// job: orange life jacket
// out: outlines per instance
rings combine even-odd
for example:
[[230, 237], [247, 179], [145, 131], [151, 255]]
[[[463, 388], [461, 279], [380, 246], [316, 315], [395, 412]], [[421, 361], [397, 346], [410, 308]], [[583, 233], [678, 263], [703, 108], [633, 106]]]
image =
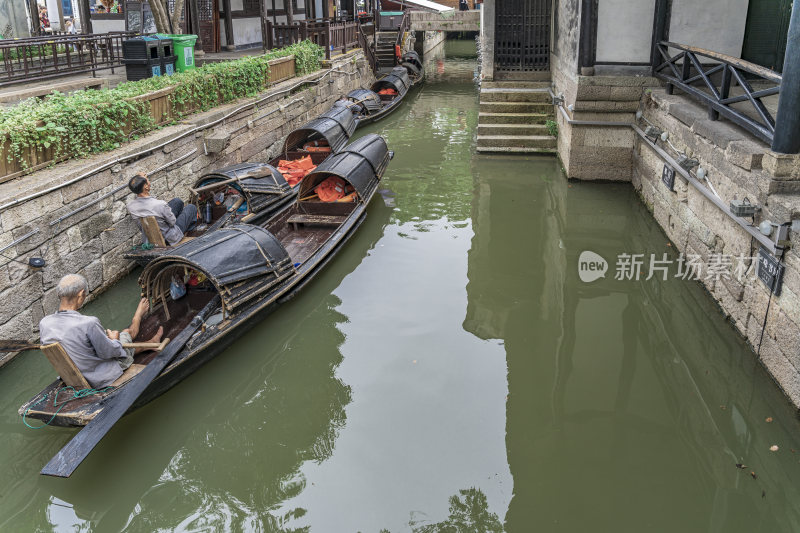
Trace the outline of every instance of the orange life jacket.
[[341, 178], [335, 176], [331, 176], [319, 184], [315, 189], [315, 191], [322, 202], [333, 202], [337, 201], [345, 196], [346, 182]]

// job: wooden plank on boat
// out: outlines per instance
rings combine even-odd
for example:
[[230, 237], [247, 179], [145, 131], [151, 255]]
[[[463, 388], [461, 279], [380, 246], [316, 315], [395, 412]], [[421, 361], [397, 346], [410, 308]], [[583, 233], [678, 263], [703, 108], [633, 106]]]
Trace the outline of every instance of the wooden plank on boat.
[[77, 390], [86, 389], [90, 389], [91, 387], [85, 378], [68, 355], [59, 342], [41, 346], [41, 349], [64, 383], [68, 386], [74, 387]]
[[58, 452], [42, 470], [40, 474], [60, 477], [69, 477], [111, 428], [130, 408], [151, 383], [174, 358], [204, 322], [205, 318], [220, 305], [220, 298], [216, 295], [172, 341], [133, 379], [112, 398], [110, 398], [100, 413], [96, 416], [72, 439]]
[[299, 223], [300, 224], [324, 226], [337, 226], [342, 224], [346, 220], [347, 216], [314, 215], [298, 213], [291, 216], [287, 219], [287, 223], [292, 224], [296, 229]]

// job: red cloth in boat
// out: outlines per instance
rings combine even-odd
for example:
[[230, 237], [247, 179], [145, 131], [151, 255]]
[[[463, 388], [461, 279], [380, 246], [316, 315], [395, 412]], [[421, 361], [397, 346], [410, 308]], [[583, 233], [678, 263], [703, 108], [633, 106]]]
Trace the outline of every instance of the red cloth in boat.
[[385, 88], [377, 92], [380, 95], [396, 95], [398, 94], [396, 89], [390, 88]]

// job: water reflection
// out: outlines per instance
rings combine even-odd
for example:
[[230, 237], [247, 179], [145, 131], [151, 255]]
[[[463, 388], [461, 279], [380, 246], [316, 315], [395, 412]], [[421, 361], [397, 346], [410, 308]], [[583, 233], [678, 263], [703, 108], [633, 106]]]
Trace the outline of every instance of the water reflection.
[[449, 497], [449, 516], [445, 521], [429, 524], [425, 524], [412, 520], [408, 523], [414, 533], [502, 533], [503, 527], [497, 515], [489, 510], [487, 497], [480, 489], [472, 488], [459, 490], [459, 494]]
[[[504, 521], [507, 530], [528, 530], [537, 523], [546, 531], [754, 531], [797, 531], [798, 519], [796, 478], [800, 471], [796, 456], [768, 452], [773, 440], [798, 449], [798, 425], [779, 393], [700, 287], [678, 279], [625, 282], [613, 280], [615, 257], [620, 253], [674, 253], [658, 228], [627, 186], [585, 184], [546, 179], [554, 162], [501, 158], [475, 158], [476, 180], [472, 216], [475, 234], [469, 254], [468, 304], [463, 328], [482, 339], [503, 339], [509, 368], [509, 393], [506, 415], [506, 446], [515, 491]], [[606, 278], [589, 284], [577, 279], [578, 255], [586, 249], [600, 254], [612, 263]], [[734, 465], [741, 462], [749, 465], [745, 472]]]

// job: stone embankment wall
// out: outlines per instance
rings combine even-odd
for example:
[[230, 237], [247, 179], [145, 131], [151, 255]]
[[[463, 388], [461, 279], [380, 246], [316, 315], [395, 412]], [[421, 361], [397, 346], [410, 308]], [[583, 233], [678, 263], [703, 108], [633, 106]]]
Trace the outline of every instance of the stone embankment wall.
[[[760, 342], [760, 360], [796, 406], [800, 407], [800, 248], [800, 232], [790, 230], [789, 239], [795, 247], [787, 249], [783, 257], [785, 268], [781, 295], [770, 298], [769, 288], [755, 276], [756, 264], [749, 260], [741, 262], [749, 267], [746, 272], [736, 272], [739, 257], [756, 257], [759, 246], [746, 231], [677, 174], [673, 193], [660, 181], [664, 162], [638, 135], [634, 138], [632, 183], [679, 252], [699, 256], [704, 266], [701, 281], [739, 332], [756, 351]], [[642, 107], [646, 119], [669, 134], [669, 140], [675, 148], [698, 160], [723, 202], [747, 198], [763, 207], [754, 222], [769, 220], [778, 224], [800, 219], [800, 159], [771, 152], [768, 146], [727, 121], [710, 121], [706, 110], [684, 96], [666, 95], [663, 89], [654, 89], [643, 96]], [[725, 275], [707, 277], [709, 263], [726, 262], [729, 257], [732, 263]], [[666, 150], [674, 156], [671, 146]]]
[[570, 125], [559, 111], [555, 114], [559, 132], [557, 148], [566, 174], [569, 178], [587, 180], [630, 181], [633, 166], [632, 151], [635, 134], [628, 125], [633, 122], [635, 113], [639, 107], [644, 88], [659, 84], [654, 78], [631, 76], [585, 76], [573, 74], [572, 63], [553, 56], [554, 60], [552, 74], [554, 93], [564, 98], [564, 106], [572, 106], [567, 112], [572, 120], [621, 122], [621, 127], [579, 126]]
[[[154, 196], [167, 200], [176, 196], [188, 201], [188, 188], [202, 175], [220, 167], [246, 161], [265, 161], [278, 154], [285, 136], [293, 129], [329, 108], [335, 100], [353, 89], [371, 84], [375, 78], [359, 49], [325, 63], [321, 71], [299, 78], [290, 79], [251, 99], [244, 99], [189, 117], [178, 124], [169, 126], [117, 149], [88, 159], [68, 161], [0, 185], [0, 248], [38, 229], [35, 235], [4, 251], [0, 263], [0, 338], [36, 339], [39, 319], [57, 309], [55, 286], [62, 275], [75, 272], [85, 275], [94, 297], [130, 271], [133, 265], [121, 256], [141, 241], [139, 229], [127, 214], [125, 203], [131, 196], [127, 188], [114, 192], [139, 171], [151, 171], [167, 166], [151, 176]], [[105, 170], [77, 179], [94, 169], [163, 144], [164, 146], [145, 153], [133, 160], [114, 164]], [[36, 271], [27, 265], [29, 257], [44, 257], [48, 264]], [[46, 189], [48, 193], [9, 207], [14, 201]], [[235, 111], [247, 104], [261, 99], [260, 104]], [[60, 222], [56, 219], [88, 205]], [[5, 354], [0, 354], [0, 366], [4, 361]], [[291, 90], [300, 81], [308, 82]]]

